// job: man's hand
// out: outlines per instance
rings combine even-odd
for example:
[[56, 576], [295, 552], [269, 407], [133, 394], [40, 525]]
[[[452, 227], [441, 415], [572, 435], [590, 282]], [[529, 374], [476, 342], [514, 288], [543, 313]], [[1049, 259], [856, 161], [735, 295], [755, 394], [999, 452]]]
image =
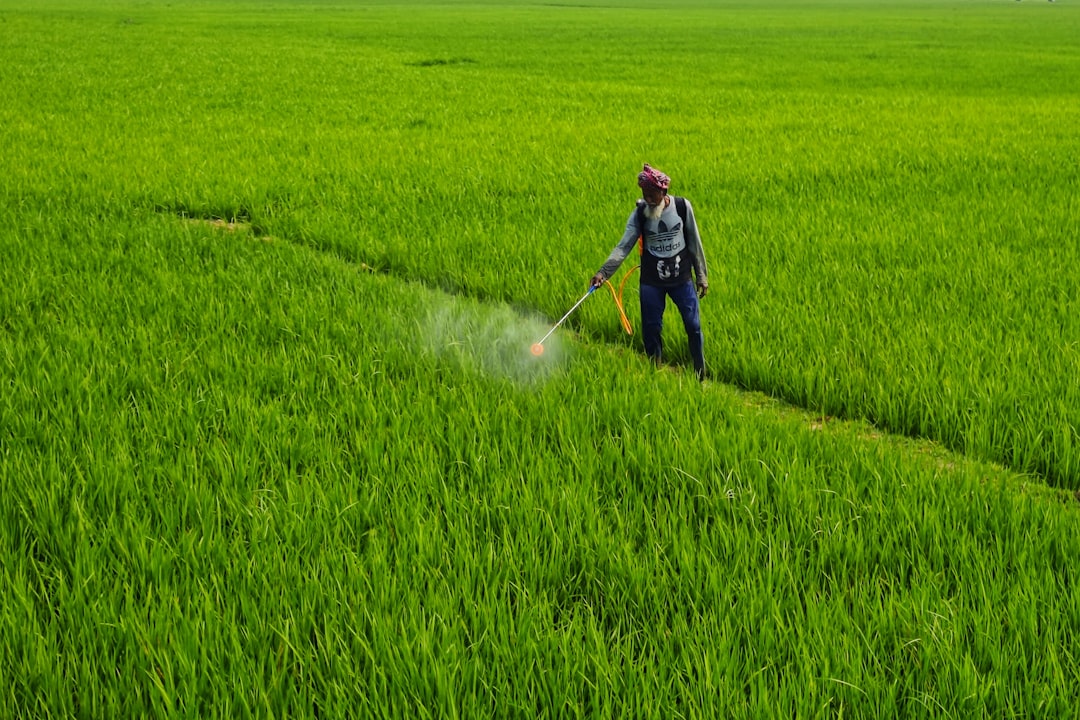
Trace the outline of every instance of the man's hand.
[[699, 299], [705, 297], [708, 291], [708, 284], [699, 282], [697, 285], [697, 294]]
[[592, 278], [590, 282], [590, 288], [598, 288], [606, 282], [606, 278], [600, 273], [596, 273]]

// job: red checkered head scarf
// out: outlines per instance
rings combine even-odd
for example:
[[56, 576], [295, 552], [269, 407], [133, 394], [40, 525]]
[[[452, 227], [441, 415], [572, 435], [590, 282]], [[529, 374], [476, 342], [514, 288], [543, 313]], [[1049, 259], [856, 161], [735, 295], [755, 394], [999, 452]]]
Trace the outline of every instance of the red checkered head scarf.
[[642, 189], [655, 188], [667, 193], [670, 185], [670, 177], [646, 163], [643, 168], [643, 170], [638, 176], [638, 184]]

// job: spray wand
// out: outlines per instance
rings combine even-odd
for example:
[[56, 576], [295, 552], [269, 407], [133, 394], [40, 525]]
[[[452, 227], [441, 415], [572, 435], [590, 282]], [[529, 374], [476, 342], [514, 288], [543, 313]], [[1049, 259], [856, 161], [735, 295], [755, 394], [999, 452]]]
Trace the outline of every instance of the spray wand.
[[[638, 269], [636, 265], [624, 275], [617, 291], [612, 282], [605, 283], [612, 294], [613, 299], [618, 310], [621, 324], [628, 335], [633, 335], [633, 328], [625, 312], [622, 300], [623, 290], [627, 281], [632, 273]], [[550, 330], [544, 336], [540, 341], [531, 345], [531, 351], [534, 356], [541, 356], [545, 350], [543, 344], [552, 333], [596, 290], [595, 286], [590, 288]]]
[[534, 356], [539, 356], [543, 354], [544, 350], [543, 344], [547, 339], [595, 290], [595, 287], [591, 287], [577, 302], [547, 333], [539, 342], [535, 343], [531, 346], [531, 351]]

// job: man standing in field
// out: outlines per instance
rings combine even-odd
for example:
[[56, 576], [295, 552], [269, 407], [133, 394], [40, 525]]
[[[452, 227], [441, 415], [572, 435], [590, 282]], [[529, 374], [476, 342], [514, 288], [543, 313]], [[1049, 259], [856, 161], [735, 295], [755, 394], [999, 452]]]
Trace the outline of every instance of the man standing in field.
[[591, 287], [599, 287], [615, 273], [640, 237], [640, 302], [643, 341], [646, 354], [659, 365], [662, 359], [662, 320], [667, 297], [671, 298], [681, 315], [688, 339], [689, 349], [698, 378], [704, 381], [706, 372], [703, 351], [703, 337], [700, 320], [699, 299], [706, 295], [708, 288], [706, 261], [691, 204], [685, 198], [669, 196], [670, 177], [646, 164], [637, 179], [643, 197], [628, 220], [624, 234], [603, 265], [591, 280]]

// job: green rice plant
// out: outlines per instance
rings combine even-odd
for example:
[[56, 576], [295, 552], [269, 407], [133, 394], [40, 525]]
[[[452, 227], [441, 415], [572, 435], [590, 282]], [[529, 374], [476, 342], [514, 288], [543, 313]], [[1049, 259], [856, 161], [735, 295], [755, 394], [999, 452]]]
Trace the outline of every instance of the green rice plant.
[[[1069, 497], [931, 445], [883, 437], [870, 426], [817, 420], [772, 401], [662, 370], [591, 344], [567, 343], [548, 374], [538, 379], [503, 373], [468, 353], [500, 322], [529, 324], [501, 309], [419, 288], [281, 240], [152, 215], [93, 231], [70, 252], [46, 233], [34, 242], [55, 249], [51, 269], [79, 287], [52, 322], [22, 326], [8, 352], [11, 383], [4, 399], [5, 593], [3, 624], [8, 715], [138, 712], [151, 715], [366, 714], [810, 715], [824, 706], [855, 715], [1033, 712], [1070, 706], [1075, 683], [1072, 563], [1075, 505]], [[458, 347], [440, 354], [416, 321], [440, 311], [457, 320]], [[138, 326], [119, 308], [139, 298]], [[666, 404], [660, 398], [691, 394], [701, 401]], [[121, 256], [113, 248], [118, 234], [130, 238]], [[102, 283], [98, 268], [109, 266], [115, 284]], [[24, 277], [41, 261], [26, 255]]]
[[[874, 3], [684, 3], [673, 9], [476, 4], [334, 6], [286, 2], [10, 6], [0, 13], [0, 143], [0, 494], [0, 716], [292, 716], [986, 717], [1067, 715], [1077, 703], [1076, 449], [1073, 256], [1075, 123], [1075, 16], [1066, 4]], [[710, 361], [719, 380], [702, 386], [681, 368], [686, 352], [669, 317], [671, 366], [656, 371], [623, 335], [602, 292], [586, 302], [538, 359], [526, 351], [571, 304], [619, 234], [634, 200], [633, 175], [646, 159], [670, 171], [697, 209], [707, 244], [713, 290], [703, 304]]]

